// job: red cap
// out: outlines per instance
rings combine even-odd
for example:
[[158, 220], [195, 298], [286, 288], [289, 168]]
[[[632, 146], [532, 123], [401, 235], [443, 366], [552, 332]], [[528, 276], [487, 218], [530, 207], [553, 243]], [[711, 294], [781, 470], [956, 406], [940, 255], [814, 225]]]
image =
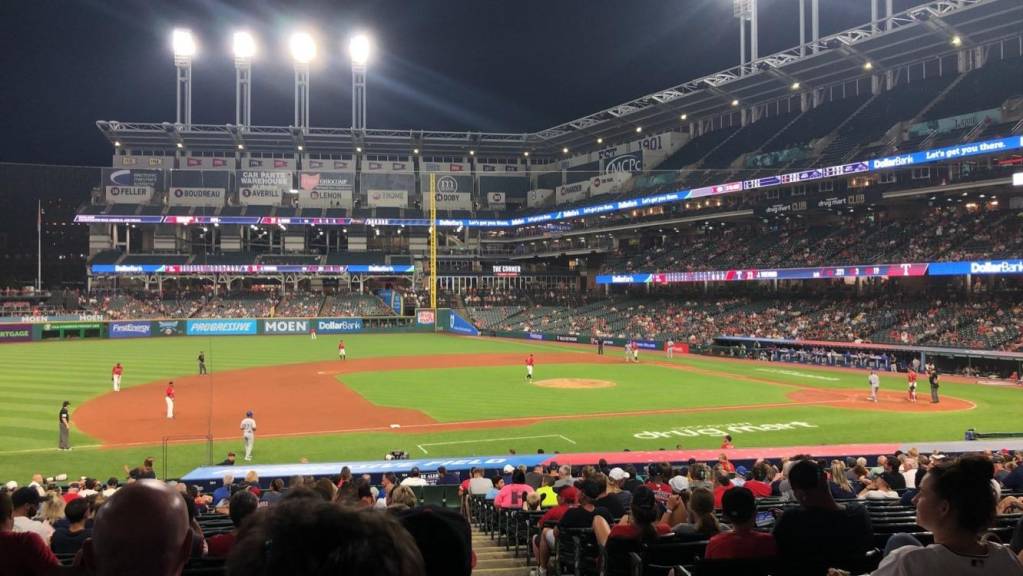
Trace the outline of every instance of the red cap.
[[566, 503], [574, 503], [578, 502], [579, 497], [579, 493], [578, 489], [573, 486], [567, 486], [562, 488], [558, 495], [559, 498]]

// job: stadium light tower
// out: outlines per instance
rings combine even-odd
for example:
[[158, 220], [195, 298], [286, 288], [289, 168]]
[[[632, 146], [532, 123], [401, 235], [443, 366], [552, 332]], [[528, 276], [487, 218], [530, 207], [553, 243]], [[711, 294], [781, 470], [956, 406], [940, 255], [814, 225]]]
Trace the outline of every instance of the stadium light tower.
[[316, 56], [316, 44], [311, 35], [305, 32], [297, 32], [292, 35], [289, 42], [290, 51], [294, 61], [295, 79], [295, 126], [299, 128], [304, 132], [308, 132], [309, 126], [309, 64]]
[[733, 0], [733, 15], [740, 21], [740, 75], [745, 75], [746, 53], [746, 21], [750, 21], [750, 63], [758, 59], [758, 29], [757, 0]]
[[236, 124], [246, 128], [251, 127], [251, 60], [256, 51], [256, 45], [252, 35], [244, 31], [240, 31], [233, 34], [233, 52], [235, 57], [236, 79]]
[[191, 126], [191, 104], [192, 82], [191, 63], [196, 51], [196, 44], [190, 30], [186, 29], [174, 29], [172, 33], [172, 46], [177, 77], [176, 86], [176, 124], [183, 124], [186, 128]]
[[366, 84], [366, 76], [367, 66], [371, 51], [371, 40], [366, 34], [360, 33], [350, 39], [348, 47], [352, 70], [352, 130], [364, 130], [366, 126], [367, 101]]

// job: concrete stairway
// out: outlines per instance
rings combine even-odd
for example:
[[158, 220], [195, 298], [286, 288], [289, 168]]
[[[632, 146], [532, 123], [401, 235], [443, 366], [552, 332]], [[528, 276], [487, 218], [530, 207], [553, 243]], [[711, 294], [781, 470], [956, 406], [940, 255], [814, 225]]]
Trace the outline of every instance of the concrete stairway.
[[524, 551], [520, 548], [519, 558], [515, 558], [512, 550], [505, 550], [503, 545], [498, 546], [496, 540], [492, 540], [488, 534], [480, 532], [475, 526], [472, 531], [472, 546], [477, 558], [477, 563], [473, 576], [529, 576], [530, 571], [526, 564]]

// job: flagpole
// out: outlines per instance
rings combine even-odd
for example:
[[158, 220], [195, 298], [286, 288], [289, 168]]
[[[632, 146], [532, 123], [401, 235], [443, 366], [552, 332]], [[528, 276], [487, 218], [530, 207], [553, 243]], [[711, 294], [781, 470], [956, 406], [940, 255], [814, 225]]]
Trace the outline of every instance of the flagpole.
[[41, 239], [42, 223], [41, 200], [40, 198], [37, 202], [37, 269], [36, 290], [41, 292], [42, 251], [42, 244]]

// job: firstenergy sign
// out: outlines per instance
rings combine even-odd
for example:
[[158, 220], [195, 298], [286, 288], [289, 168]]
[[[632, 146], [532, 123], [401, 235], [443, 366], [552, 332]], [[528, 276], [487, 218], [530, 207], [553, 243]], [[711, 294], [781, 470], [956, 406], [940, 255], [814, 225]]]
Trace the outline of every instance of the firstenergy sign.
[[644, 431], [633, 434], [634, 438], [642, 440], [653, 440], [677, 438], [688, 438], [704, 436], [721, 437], [727, 434], [733, 434], [737, 435], [755, 433], [785, 431], [819, 428], [818, 426], [804, 421], [792, 421], [784, 423], [755, 424], [748, 422], [684, 426], [677, 427], [664, 431]]

